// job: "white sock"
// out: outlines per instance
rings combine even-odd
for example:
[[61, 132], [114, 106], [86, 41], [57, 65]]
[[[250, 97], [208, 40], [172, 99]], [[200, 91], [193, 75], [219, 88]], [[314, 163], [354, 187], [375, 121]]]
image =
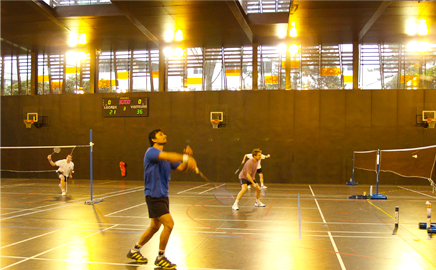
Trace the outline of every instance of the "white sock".
[[238, 205], [239, 200], [236, 199], [234, 205]]

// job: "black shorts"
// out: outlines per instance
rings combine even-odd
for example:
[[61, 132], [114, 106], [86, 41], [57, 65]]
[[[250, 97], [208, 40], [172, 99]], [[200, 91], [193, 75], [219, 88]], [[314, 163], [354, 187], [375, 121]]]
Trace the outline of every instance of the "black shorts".
[[[63, 175], [61, 172], [56, 172], [59, 178], [60, 175]], [[65, 182], [68, 182], [68, 177], [64, 175], [65, 180]]]
[[146, 199], [147, 207], [148, 205], [149, 218], [156, 218], [164, 215], [169, 213], [169, 198], [167, 197], [154, 198], [150, 196], [146, 196], [145, 201]]
[[257, 170], [257, 174], [262, 174], [262, 169], [260, 168], [258, 169]]
[[[249, 180], [245, 179], [239, 179], [241, 185], [245, 184], [250, 185], [252, 184]], [[253, 180], [254, 183], [257, 183], [256, 180]]]

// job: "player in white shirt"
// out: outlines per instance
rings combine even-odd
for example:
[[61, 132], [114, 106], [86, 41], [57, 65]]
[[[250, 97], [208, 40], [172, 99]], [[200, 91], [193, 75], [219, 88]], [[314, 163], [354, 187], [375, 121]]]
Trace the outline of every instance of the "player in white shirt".
[[55, 162], [53, 162], [50, 155], [47, 157], [51, 166], [56, 166], [60, 167], [56, 171], [60, 180], [60, 181], [59, 188], [60, 186], [62, 192], [62, 196], [66, 196], [66, 187], [68, 179], [72, 179], [72, 174], [74, 171], [74, 164], [72, 161], [73, 157], [70, 153], [66, 158], [66, 159], [59, 160]]
[[[270, 154], [266, 155], [262, 154], [261, 157], [262, 158], [258, 161], [257, 170], [257, 174], [259, 175], [261, 184], [261, 188], [267, 188], [267, 186], [264, 186], [264, 180], [263, 173], [261, 167], [261, 160], [266, 158], [270, 158]], [[246, 154], [243, 159], [242, 164], [244, 164], [247, 158], [250, 159], [254, 158], [252, 154]], [[247, 187], [250, 188], [250, 186]]]

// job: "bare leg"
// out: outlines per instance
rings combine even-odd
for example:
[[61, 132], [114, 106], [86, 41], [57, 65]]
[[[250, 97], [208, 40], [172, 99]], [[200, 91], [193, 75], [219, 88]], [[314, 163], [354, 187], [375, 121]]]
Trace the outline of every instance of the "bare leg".
[[166, 249], [167, 244], [169, 240], [170, 235], [174, 226], [174, 222], [172, 218], [171, 214], [168, 213], [158, 218], [158, 219], [164, 226], [163, 230], [160, 236], [160, 238], [159, 249], [163, 251], [164, 250]]
[[65, 177], [62, 175], [59, 176], [60, 180], [61, 188], [63, 190], [65, 190]]
[[152, 237], [159, 229], [161, 225], [161, 222], [157, 219], [159, 218], [153, 218], [152, 217], [150, 226], [147, 228], [140, 238], [138, 242], [139, 245], [142, 246], [148, 242]]
[[259, 174], [261, 185], [262, 187], [264, 184], [264, 180], [263, 173], [259, 173]]
[[241, 184], [241, 190], [238, 194], [236, 200], [239, 201], [243, 195], [247, 190], [247, 184], [243, 184], [242, 186]]

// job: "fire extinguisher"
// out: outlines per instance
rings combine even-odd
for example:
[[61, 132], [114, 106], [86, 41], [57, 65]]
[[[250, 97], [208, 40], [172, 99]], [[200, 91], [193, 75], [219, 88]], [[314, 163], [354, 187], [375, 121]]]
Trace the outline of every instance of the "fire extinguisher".
[[121, 161], [120, 164], [121, 176], [124, 176], [122, 177], [126, 176], [126, 165], [125, 163]]

